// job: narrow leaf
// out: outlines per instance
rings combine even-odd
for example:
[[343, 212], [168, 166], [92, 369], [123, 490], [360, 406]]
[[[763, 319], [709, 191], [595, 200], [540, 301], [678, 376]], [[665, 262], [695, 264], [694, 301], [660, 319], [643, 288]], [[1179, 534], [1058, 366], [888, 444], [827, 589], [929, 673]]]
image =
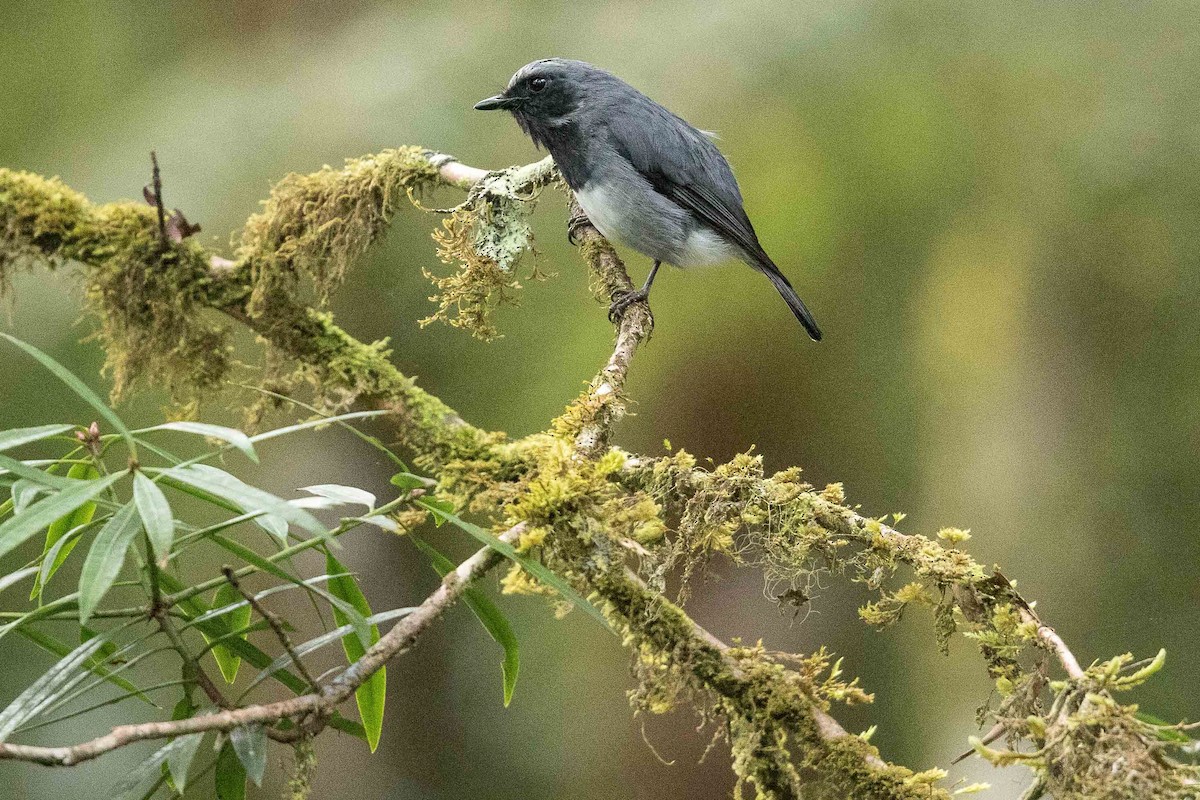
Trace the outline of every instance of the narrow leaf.
[[372, 635], [363, 615], [355, 605], [335, 593], [333, 580], [328, 591], [307, 583], [252, 550], [222, 535], [213, 533], [209, 535], [210, 540], [259, 569], [297, 586], [303, 587], [325, 599], [336, 610], [341, 612], [356, 629], [361, 642], [368, 643]]
[[156, 558], [160, 566], [165, 566], [170, 555], [175, 529], [173, 515], [168, 501], [161, 489], [142, 472], [138, 471], [134, 476], [133, 494], [136, 507]]
[[[95, 675], [131, 693], [154, 707], [159, 707], [133, 683], [117, 675], [103, 663], [105, 659], [117, 653], [116, 645], [101, 636], [101, 643], [95, 654], [82, 665]], [[61, 658], [67, 657], [73, 650], [71, 646], [32, 627], [26, 627], [19, 630], [19, 633], [41, 648]], [[95, 638], [101, 634], [94, 633], [88, 639]]]
[[[386, 696], [386, 668], [382, 667], [356, 690], [355, 694], [360, 716], [365, 729], [370, 750], [374, 753], [380, 740]], [[353, 605], [363, 617], [370, 616], [370, 607], [353, 576], [348, 575], [329, 581], [330, 592]], [[347, 635], [342, 638], [344, 650], [349, 664], [357, 662], [367, 650], [357, 635]], [[326, 573], [333, 574], [348, 572], [346, 568], [331, 554], [326, 553]], [[333, 613], [338, 625], [347, 625], [347, 616], [334, 606]], [[372, 625], [370, 631], [370, 646], [380, 639], [378, 626]]]
[[[230, 629], [220, 624], [220, 619], [198, 620], [209, 611], [209, 607], [196, 595], [179, 601], [177, 607], [190, 618], [208, 642], [219, 642], [251, 665], [260, 669], [270, 664], [272, 659], [255, 646], [237, 635], [229, 635]], [[309, 688], [306, 682], [288, 671], [279, 671], [274, 678], [297, 694], [304, 694]], [[163, 572], [158, 576], [165, 591], [175, 594], [185, 591], [184, 585], [168, 572]]]
[[50, 487], [38, 484], [22, 477], [12, 485], [11, 490], [12, 511], [16, 514], [21, 514], [36, 500], [39, 495], [51, 493]]
[[129, 503], [117, 511], [100, 530], [93, 541], [83, 565], [79, 583], [79, 607], [81, 624], [85, 625], [114, 582], [124, 562], [127, 550], [141, 529], [134, 504]]
[[162, 471], [166, 475], [201, 490], [222, 498], [236, 505], [243, 511], [260, 511], [278, 516], [311, 532], [327, 538], [329, 533], [318, 520], [306, 511], [291, 505], [282, 499], [264, 491], [248, 485], [226, 472], [206, 465], [195, 464], [187, 467], [170, 468]]
[[5, 455], [0, 454], [0, 474], [8, 473], [33, 482], [40, 485], [58, 489], [63, 489], [72, 486], [73, 482], [66, 478], [53, 475]]
[[68, 424], [55, 424], [9, 430], [0, 432], [0, 451], [10, 449], [22, 445], [38, 441], [72, 430], [75, 426]]
[[69, 531], [55, 542], [42, 557], [42, 562], [30, 596], [31, 601], [41, 597], [45, 586], [49, 581], [54, 572], [63, 562], [66, 556], [89, 529], [105, 521], [106, 517], [96, 521], [89, 521]]
[[136, 452], [136, 446], [133, 435], [124, 423], [93, 390], [53, 358], [36, 347], [5, 333], [0, 333], [0, 336], [16, 345], [37, 360], [64, 383], [77, 395], [90, 405], [116, 429], [125, 440], [131, 452]]
[[35, 565], [8, 574], [0, 578], [0, 592], [28, 577], [35, 575], [39, 572], [39, 566]]
[[353, 487], [334, 484], [322, 484], [304, 487], [299, 490], [335, 501], [340, 504], [355, 504], [362, 505], [369, 509], [374, 509], [376, 502], [375, 494]]
[[230, 741], [226, 741], [218, 755], [215, 771], [215, 788], [217, 800], [245, 800], [246, 794], [246, 771], [234, 750]]
[[443, 503], [430, 503], [427, 498], [417, 498], [417, 503], [426, 507], [434, 514], [435, 518], [442, 518], [521, 566], [540, 581], [553, 588], [561, 595], [593, 617], [608, 629], [608, 622], [598, 609], [581, 596], [563, 579], [540, 562], [517, 552], [515, 548], [479, 526], [466, 521], [446, 510]]
[[[343, 625], [293, 647], [298, 656], [303, 656], [336, 642], [347, 635], [353, 633], [353, 625]], [[285, 653], [279, 656], [254, 677], [246, 691], [276, 672], [292, 663], [291, 656]], [[407, 616], [415, 611], [416, 607], [404, 607], [370, 615], [365, 619], [372, 625], [384, 623]]]
[[339, 415], [312, 420], [264, 432], [250, 437], [251, 442], [255, 443], [314, 428], [328, 426], [334, 423], [356, 419], [366, 419], [396, 413], [392, 411], [380, 410], [382, 411], [369, 411], [351, 412]]
[[136, 431], [138, 434], [154, 431], [164, 430], [182, 432], [204, 436], [226, 442], [246, 455], [251, 461], [258, 463], [259, 459], [249, 436], [237, 429], [211, 424], [188, 421], [175, 421]]
[[[164, 763], [168, 764], [182, 760], [189, 766], [204, 734], [200, 733], [178, 737], [161, 747], [124, 777], [109, 793], [113, 800], [132, 800], [146, 796], [144, 788], [151, 779], [157, 779], [155, 786], [161, 785], [161, 768]], [[177, 780], [176, 785], [181, 792], [184, 787]], [[186, 776], [186, 768], [182, 771]]]
[[89, 673], [83, 666], [104, 644], [103, 636], [84, 643], [67, 654], [29, 686], [0, 713], [0, 742], [4, 742], [11, 733], [24, 723], [34, 718], [85, 679]]
[[[78, 541], [77, 537], [66, 542], [56, 549], [56, 545], [60, 543], [67, 534], [84, 526], [92, 520], [97, 505], [90, 501], [55, 521], [48, 529], [43, 552], [44, 565], [31, 593], [30, 600], [35, 599], [41, 595], [42, 588], [49, 580], [65, 560]], [[75, 464], [70, 467], [67, 477], [74, 480], [92, 480], [99, 477], [99, 472], [92, 464]]]
[[94, 498], [126, 474], [122, 472], [94, 480], [75, 484], [33, 505], [24, 513], [0, 524], [0, 557], [6, 555], [43, 529], [48, 527], [64, 515], [72, 512]]
[[235, 753], [245, 769], [246, 775], [256, 786], [261, 787], [263, 777], [265, 773], [267, 757], [267, 737], [265, 727], [259, 724], [236, 727], [230, 731], [229, 737]]
[[[509, 707], [518, 676], [520, 663], [518, 641], [507, 619], [497, 606], [482, 592], [475, 588], [467, 588], [464, 593], [465, 602], [489, 634], [504, 649], [504, 658], [501, 665], [502, 671], [504, 706]], [[455, 564], [431, 545], [413, 534], [409, 534], [410, 541], [429, 557], [436, 572], [443, 577], [456, 568]]]
[[166, 761], [172, 780], [178, 793], [182, 794], [186, 787], [188, 771], [196, 753], [204, 737], [204, 733], [195, 733], [178, 737], [171, 742], [171, 748], [166, 757]]
[[[219, 620], [217, 624], [222, 625], [230, 632], [240, 630], [248, 625], [251, 617], [251, 608], [245, 602], [240, 593], [227, 583], [218, 588], [214, 598], [213, 609], [219, 609], [240, 602], [240, 606]], [[213, 647], [213, 655], [227, 684], [234, 684], [242, 659], [231, 647], [229, 643], [224, 642]], [[243, 634], [239, 637], [244, 641], [247, 634]]]

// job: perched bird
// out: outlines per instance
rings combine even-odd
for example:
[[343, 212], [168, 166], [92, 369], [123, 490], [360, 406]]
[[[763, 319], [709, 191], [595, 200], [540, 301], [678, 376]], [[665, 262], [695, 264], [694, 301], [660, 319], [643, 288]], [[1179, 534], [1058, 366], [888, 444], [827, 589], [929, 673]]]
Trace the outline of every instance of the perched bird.
[[546, 147], [594, 227], [608, 238], [620, 241], [655, 260], [643, 288], [614, 300], [609, 317], [618, 318], [632, 302], [646, 301], [661, 262], [685, 268], [737, 258], [766, 275], [813, 340], [822, 339], [814, 318], [781, 271], [764, 250], [743, 207], [741, 193], [728, 162], [705, 134], [607, 71], [579, 61], [554, 58], [536, 61], [519, 69], [502, 93], [475, 104], [477, 110], [509, 110], [537, 147]]

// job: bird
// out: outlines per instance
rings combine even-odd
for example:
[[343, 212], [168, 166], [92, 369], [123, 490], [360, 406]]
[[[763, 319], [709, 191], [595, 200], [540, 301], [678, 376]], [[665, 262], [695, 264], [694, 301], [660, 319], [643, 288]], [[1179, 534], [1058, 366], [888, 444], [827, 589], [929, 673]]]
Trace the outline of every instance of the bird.
[[729, 164], [707, 132], [701, 131], [608, 71], [578, 60], [551, 58], [534, 61], [518, 70], [501, 93], [474, 104], [477, 111], [508, 110], [537, 148], [546, 148], [589, 221], [604, 237], [623, 243], [654, 261], [644, 286], [614, 299], [608, 316], [616, 321], [633, 302], [648, 302], [650, 290], [662, 263], [685, 268], [739, 259], [767, 277], [811, 338], [818, 342], [823, 336], [815, 320], [786, 277], [764, 249], [744, 208], [740, 189]]

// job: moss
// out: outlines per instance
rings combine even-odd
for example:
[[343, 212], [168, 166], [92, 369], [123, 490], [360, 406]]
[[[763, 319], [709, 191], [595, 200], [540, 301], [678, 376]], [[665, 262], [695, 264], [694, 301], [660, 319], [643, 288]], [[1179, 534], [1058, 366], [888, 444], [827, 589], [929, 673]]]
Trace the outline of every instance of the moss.
[[1035, 781], [1054, 797], [1069, 800], [1131, 800], [1151, 797], [1163, 800], [1189, 800], [1195, 797], [1195, 786], [1200, 777], [1200, 767], [1187, 762], [1192, 743], [1180, 733], [1181, 727], [1152, 721], [1141, 715], [1137, 705], [1119, 703], [1117, 695], [1140, 685], [1162, 668], [1166, 653], [1160, 652], [1155, 658], [1136, 663], [1128, 653], [1091, 666], [1081, 679], [1059, 683], [1052, 702], [1044, 712], [1000, 717], [1011, 740], [1031, 740], [1039, 746], [1033, 751], [993, 749], [975, 741], [976, 752], [997, 766], [1020, 764], [1034, 771]]
[[312, 279], [318, 302], [324, 303], [343, 279], [347, 268], [382, 234], [398, 204], [412, 191], [430, 187], [438, 181], [438, 172], [421, 147], [403, 147], [348, 161], [340, 170], [326, 166], [313, 174], [290, 174], [275, 185], [261, 212], [250, 217], [243, 229], [237, 251], [238, 261], [249, 266], [252, 290], [246, 311], [253, 316], [267, 313], [279, 295], [291, 296], [296, 290], [299, 277], [306, 276]]
[[204, 252], [192, 243], [163, 243], [152, 208], [127, 202], [95, 206], [57, 180], [0, 168], [0, 290], [6, 288], [12, 269], [33, 259], [44, 260], [54, 267], [73, 260], [93, 266], [86, 274], [85, 298], [88, 310], [99, 322], [95, 337], [104, 344], [107, 371], [113, 376], [113, 402], [119, 401], [139, 380], [167, 390], [175, 403], [175, 415], [192, 415], [201, 397], [223, 383], [234, 363], [227, 328], [209, 319], [203, 310], [215, 288]]

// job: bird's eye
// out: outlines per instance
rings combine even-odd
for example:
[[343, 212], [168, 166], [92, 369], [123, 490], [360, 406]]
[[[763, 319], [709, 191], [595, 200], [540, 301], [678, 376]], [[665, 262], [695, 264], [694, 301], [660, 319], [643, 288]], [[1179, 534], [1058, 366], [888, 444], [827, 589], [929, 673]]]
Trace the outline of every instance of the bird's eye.
[[529, 87], [532, 92], [539, 93], [545, 89], [548, 84], [548, 78], [541, 76], [533, 77], [529, 82]]

